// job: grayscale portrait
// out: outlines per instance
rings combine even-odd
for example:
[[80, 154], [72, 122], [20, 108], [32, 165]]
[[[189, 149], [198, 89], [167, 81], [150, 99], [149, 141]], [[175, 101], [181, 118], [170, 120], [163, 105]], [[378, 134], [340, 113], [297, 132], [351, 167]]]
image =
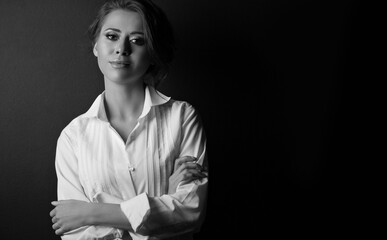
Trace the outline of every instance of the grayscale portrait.
[[1, 239], [95, 240], [110, 239], [134, 240], [151, 239], [187, 240], [228, 239], [260, 239], [292, 237], [331, 237], [333, 232], [348, 233], [348, 229], [339, 226], [344, 222], [354, 227], [362, 218], [357, 210], [361, 182], [357, 178], [364, 173], [356, 159], [369, 159], [368, 145], [372, 145], [370, 105], [365, 89], [370, 72], [366, 65], [368, 47], [363, 5], [356, 1], [307, 1], [155, 0], [49, 0], [22, 1], [0, 0], [0, 139]]

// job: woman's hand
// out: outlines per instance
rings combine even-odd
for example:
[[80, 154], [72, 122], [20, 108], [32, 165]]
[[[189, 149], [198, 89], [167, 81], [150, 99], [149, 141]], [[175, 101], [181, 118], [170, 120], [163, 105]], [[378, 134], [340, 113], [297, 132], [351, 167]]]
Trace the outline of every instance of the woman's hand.
[[55, 201], [51, 203], [55, 208], [49, 213], [52, 218], [53, 225], [52, 226], [55, 231], [55, 234], [59, 235], [63, 235], [65, 233], [83, 226], [88, 225], [87, 222], [89, 215], [92, 211], [92, 204], [84, 201], [74, 200], [63, 200], [59, 201]]
[[187, 156], [176, 159], [173, 173], [169, 178], [169, 183], [168, 194], [172, 194], [176, 192], [177, 187], [180, 182], [189, 182], [198, 179], [204, 178], [208, 176], [208, 174], [206, 171], [200, 164], [196, 163], [196, 158], [190, 156]]

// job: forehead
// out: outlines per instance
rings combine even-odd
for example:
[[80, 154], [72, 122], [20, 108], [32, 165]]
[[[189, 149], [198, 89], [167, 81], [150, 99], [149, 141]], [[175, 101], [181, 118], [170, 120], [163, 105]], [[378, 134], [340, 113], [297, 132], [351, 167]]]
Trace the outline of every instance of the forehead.
[[103, 31], [106, 29], [111, 28], [115, 28], [120, 30], [124, 32], [127, 31], [127, 32], [138, 31], [143, 31], [143, 27], [142, 20], [141, 16], [136, 12], [131, 11], [127, 10], [123, 10], [119, 9], [120, 10], [115, 10], [110, 13], [105, 17], [101, 30]]

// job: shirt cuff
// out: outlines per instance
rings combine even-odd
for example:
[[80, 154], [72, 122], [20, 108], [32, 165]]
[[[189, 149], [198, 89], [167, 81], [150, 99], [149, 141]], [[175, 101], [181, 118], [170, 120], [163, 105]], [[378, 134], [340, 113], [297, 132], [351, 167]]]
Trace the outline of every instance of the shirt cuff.
[[122, 230], [109, 227], [101, 226], [86, 226], [67, 232], [63, 235], [61, 237], [62, 240], [72, 240], [76, 239], [80, 240], [97, 239], [109, 240], [122, 239], [124, 234], [124, 231]]
[[150, 206], [147, 194], [143, 193], [129, 200], [120, 203], [120, 207], [122, 211], [126, 216], [131, 225], [132, 229], [136, 232], [140, 229], [145, 222], [150, 212]]

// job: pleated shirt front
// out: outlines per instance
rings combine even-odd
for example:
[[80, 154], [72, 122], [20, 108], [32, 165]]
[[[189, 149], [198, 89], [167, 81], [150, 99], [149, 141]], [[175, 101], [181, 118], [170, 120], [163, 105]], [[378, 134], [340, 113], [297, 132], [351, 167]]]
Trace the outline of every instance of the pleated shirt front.
[[[98, 96], [88, 111], [71, 121], [62, 132], [58, 140], [56, 159], [56, 168], [58, 180], [58, 199], [77, 199], [92, 202], [119, 203], [134, 231], [129, 233], [133, 239], [150, 239], [160, 237], [172, 237], [186, 233], [190, 233], [199, 227], [198, 223], [203, 214], [208, 179], [207, 178], [179, 186], [175, 194], [168, 195], [168, 179], [173, 172], [175, 160], [179, 157], [186, 156], [193, 156], [197, 158], [199, 164], [206, 164], [206, 138], [200, 118], [196, 110], [188, 102], [172, 100], [150, 87], [146, 87], [143, 111], [138, 120], [137, 124], [125, 142], [109, 123], [104, 106], [104, 93]], [[62, 239], [95, 239], [89, 236], [122, 238], [123, 231], [109, 227], [99, 226], [88, 226], [76, 230], [64, 235]], [[185, 236], [179, 239], [190, 239]]]

